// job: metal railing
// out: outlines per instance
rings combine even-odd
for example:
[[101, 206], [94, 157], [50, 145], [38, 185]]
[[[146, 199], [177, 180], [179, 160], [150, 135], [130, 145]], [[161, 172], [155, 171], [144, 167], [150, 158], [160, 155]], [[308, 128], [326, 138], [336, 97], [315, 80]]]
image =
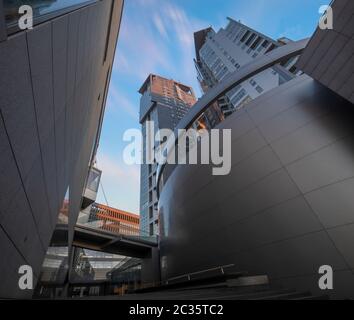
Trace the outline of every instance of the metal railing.
[[227, 264], [229, 265], [224, 265], [199, 271], [185, 274], [178, 276], [170, 278], [164, 283], [169, 284], [174, 281], [186, 278], [189, 281], [194, 280], [196, 280], [191, 278], [194, 276], [201, 275], [215, 271], [220, 271], [220, 274], [223, 275], [225, 274], [225, 269], [233, 267], [235, 267], [235, 265], [233, 264]]
[[151, 235], [147, 232], [140, 230], [139, 225], [125, 221], [114, 216], [110, 214], [107, 210], [102, 209], [96, 210], [94, 207], [93, 209], [87, 208], [79, 213], [79, 216], [76, 225], [80, 227], [88, 228], [96, 231], [98, 230], [115, 236], [120, 237], [128, 238], [132, 240], [139, 240], [148, 242], [157, 243], [157, 235]]

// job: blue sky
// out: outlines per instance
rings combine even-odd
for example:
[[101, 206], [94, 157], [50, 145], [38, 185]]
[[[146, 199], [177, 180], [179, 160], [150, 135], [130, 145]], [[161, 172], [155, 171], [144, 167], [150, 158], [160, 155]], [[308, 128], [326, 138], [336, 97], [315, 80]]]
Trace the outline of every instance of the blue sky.
[[[123, 163], [123, 150], [126, 145], [122, 138], [125, 130], [133, 128], [140, 128], [138, 118], [140, 96], [138, 90], [149, 73], [156, 73], [168, 78], [172, 78], [192, 86], [199, 97], [200, 92], [193, 63], [194, 51], [193, 32], [211, 26], [217, 31], [222, 27], [226, 27], [227, 22], [226, 17], [231, 17], [254, 28], [275, 39], [284, 36], [296, 40], [311, 36], [316, 26], [320, 16], [318, 12], [321, 5], [329, 4], [330, 0], [126, 0], [108, 97], [100, 144], [97, 157], [99, 168], [103, 170], [101, 181], [110, 206], [129, 211], [139, 213], [139, 166], [128, 166]], [[97, 202], [106, 203], [100, 187]]]

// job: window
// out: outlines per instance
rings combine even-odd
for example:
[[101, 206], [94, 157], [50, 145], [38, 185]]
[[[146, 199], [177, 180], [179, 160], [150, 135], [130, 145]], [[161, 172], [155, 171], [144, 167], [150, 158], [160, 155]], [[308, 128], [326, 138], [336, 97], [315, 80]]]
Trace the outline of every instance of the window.
[[266, 52], [267, 53], [275, 49], [276, 47], [275, 43], [274, 45], [273, 43]]
[[227, 94], [230, 98], [231, 97], [235, 94], [237, 93], [237, 92], [241, 87], [241, 85], [237, 85], [237, 86], [230, 90]]
[[240, 38], [241, 35], [244, 31], [244, 29], [241, 29], [241, 30], [237, 35], [235, 38], [234, 42], [236, 42], [236, 40]]
[[259, 35], [258, 37], [254, 43], [252, 44], [251, 49], [255, 50], [261, 41], [262, 39]]
[[87, 182], [87, 186], [86, 187], [92, 191], [97, 192], [98, 190], [101, 175], [101, 171], [95, 168], [91, 168], [91, 170], [90, 170]]
[[231, 102], [234, 106], [237, 105], [237, 104], [242, 98], [246, 96], [246, 90], [244, 89], [243, 88], [240, 92], [235, 95], [236, 96], [232, 98], [231, 101]]
[[262, 43], [262, 47], [265, 48], [269, 45], [269, 41], [267, 40], [266, 40]]
[[217, 75], [216, 76], [216, 77], [219, 81], [223, 79], [224, 77], [228, 72], [228, 69], [225, 65], [221, 72]]
[[294, 73], [295, 73], [297, 69], [295, 65], [293, 66], [289, 69], [289, 72]]
[[244, 42], [250, 34], [250, 31], [247, 31], [241, 39], [240, 42]]
[[258, 85], [259, 86], [255, 86], [257, 87], [255, 88], [258, 93], [262, 93], [264, 91], [263, 88]]
[[253, 33], [247, 41], [246, 44], [248, 47], [256, 37], [256, 34]]
[[255, 80], [253, 79], [251, 79], [250, 82], [251, 85], [254, 86], [257, 84]]

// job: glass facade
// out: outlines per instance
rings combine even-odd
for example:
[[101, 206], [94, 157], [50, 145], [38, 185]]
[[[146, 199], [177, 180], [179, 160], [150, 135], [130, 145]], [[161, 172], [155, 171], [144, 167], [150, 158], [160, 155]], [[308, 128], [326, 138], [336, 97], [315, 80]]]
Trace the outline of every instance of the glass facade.
[[92, 167], [89, 172], [89, 174], [86, 187], [90, 190], [96, 192], [98, 191], [101, 175], [102, 172], [101, 171], [97, 169]]
[[136, 258], [127, 257], [125, 256], [74, 247], [73, 256], [73, 265], [70, 280], [70, 288], [69, 296], [73, 297], [78, 296], [118, 295], [122, 295], [128, 290], [133, 290], [141, 287], [141, 260]]

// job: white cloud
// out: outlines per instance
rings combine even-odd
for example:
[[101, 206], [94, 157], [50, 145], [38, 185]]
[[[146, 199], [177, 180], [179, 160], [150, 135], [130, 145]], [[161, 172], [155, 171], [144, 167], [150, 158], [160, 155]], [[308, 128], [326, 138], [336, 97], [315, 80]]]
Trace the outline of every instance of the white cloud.
[[140, 170], [139, 166], [129, 166], [119, 161], [119, 157], [115, 157], [109, 154], [101, 153], [97, 157], [97, 165], [100, 170], [102, 170], [101, 185], [99, 189], [97, 201], [106, 205], [106, 200], [102, 190], [102, 184], [104, 189], [108, 204], [110, 206], [136, 213], [139, 213], [139, 192]]
[[135, 120], [138, 121], [138, 106], [135, 106], [129, 99], [119, 92], [119, 91], [116, 87], [116, 85], [112, 82], [110, 86], [107, 105], [107, 111], [114, 111], [118, 110], [118, 111], [122, 110], [131, 117]]
[[110, 155], [106, 154], [100, 154], [97, 160], [97, 163], [100, 169], [104, 171], [104, 175], [114, 180], [121, 180], [125, 183], [139, 183], [139, 166], [131, 166], [120, 163], [119, 159], [113, 159]]
[[166, 29], [162, 20], [158, 14], [155, 14], [153, 18], [153, 23], [154, 21], [155, 26], [162, 37], [166, 39], [164, 40], [168, 40], [168, 35]]
[[117, 58], [114, 70], [115, 73], [123, 74], [137, 82], [143, 82], [150, 73], [155, 73], [184, 82], [188, 85], [192, 85], [196, 90], [198, 85], [193, 60], [195, 54], [194, 45], [194, 32], [208, 26], [208, 24], [193, 18], [189, 17], [183, 9], [169, 0], [140, 0], [133, 3], [126, 9], [122, 24], [117, 52]]
[[[152, 12], [149, 12], [150, 6], [145, 10], [140, 6], [134, 10], [130, 10], [129, 15], [127, 13], [123, 18], [119, 41], [119, 45], [117, 49], [117, 56], [118, 58], [117, 65], [114, 71], [140, 81], [144, 81], [149, 74], [156, 72], [162, 68], [167, 70], [171, 70], [171, 61], [163, 38], [156, 30], [157, 27], [154, 22]], [[163, 25], [159, 25], [160, 32], [166, 32]]]
[[178, 74], [187, 85], [193, 85], [196, 90], [196, 73], [193, 60], [195, 56], [194, 37], [194, 32], [207, 27], [207, 24], [194, 18], [188, 17], [184, 10], [177, 6], [169, 2], [166, 2], [165, 6], [160, 7], [163, 13], [162, 16], [167, 20], [164, 25], [169, 25], [176, 37], [177, 45], [181, 54], [180, 55], [180, 59], [177, 63], [180, 71]]

